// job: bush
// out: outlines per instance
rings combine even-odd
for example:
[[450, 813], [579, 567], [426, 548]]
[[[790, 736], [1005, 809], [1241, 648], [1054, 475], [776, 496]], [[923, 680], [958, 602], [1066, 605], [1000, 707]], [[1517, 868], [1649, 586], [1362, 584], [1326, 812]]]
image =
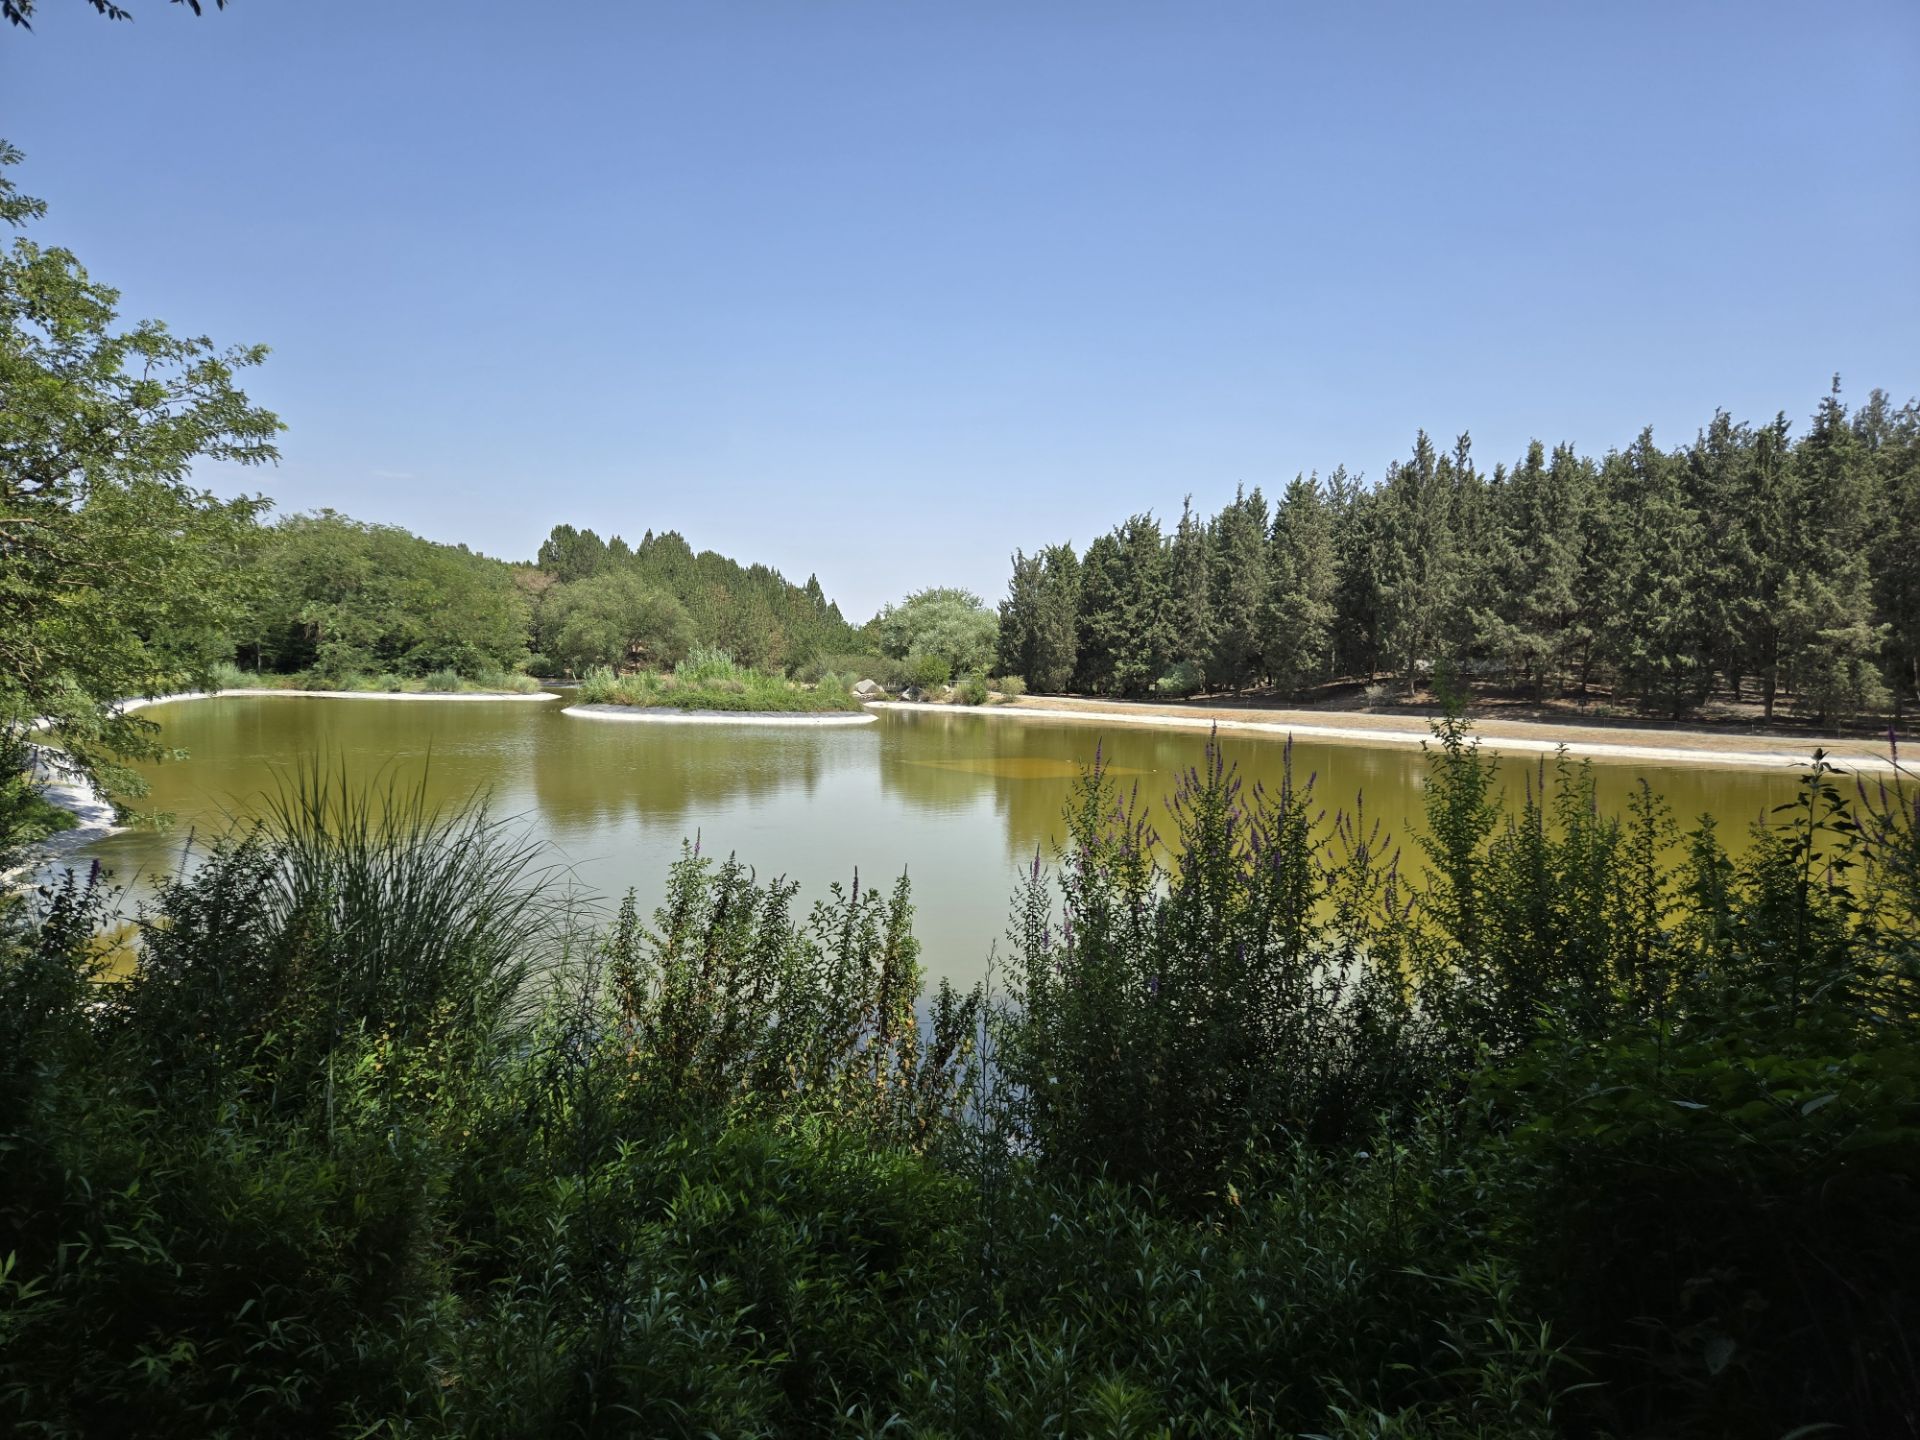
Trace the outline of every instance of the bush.
[[843, 686], [825, 685], [811, 688], [711, 655], [685, 663], [670, 675], [642, 671], [618, 676], [603, 666], [583, 677], [578, 694], [582, 703], [725, 712], [773, 712], [818, 713], [859, 710], [862, 703]]
[[529, 674], [498, 671], [487, 671], [475, 676], [473, 682], [475, 687], [481, 690], [523, 694], [537, 693], [541, 688], [538, 682]]
[[962, 677], [953, 688], [952, 698], [958, 703], [970, 706], [982, 705], [988, 701], [990, 693], [986, 679], [976, 672]]
[[904, 663], [903, 672], [907, 684], [912, 688], [927, 690], [946, 685], [951, 677], [951, 669], [947, 660], [936, 654], [925, 653], [908, 657]]
[[908, 684], [904, 662], [883, 655], [851, 652], [831, 652], [816, 656], [795, 670], [795, 678], [811, 683], [830, 673], [836, 673], [846, 678], [849, 684], [868, 678], [887, 690], [898, 691]]
[[422, 682], [422, 688], [428, 691], [439, 692], [456, 692], [462, 690], [465, 685], [464, 679], [457, 671], [450, 669], [441, 669], [432, 672], [425, 676]]
[[1020, 676], [1011, 674], [992, 678], [988, 681], [990, 688], [1008, 700], [1023, 697], [1027, 691], [1026, 681]]
[[1197, 693], [1205, 688], [1205, 677], [1198, 666], [1188, 661], [1179, 661], [1155, 682], [1155, 693], [1164, 698], [1184, 698]]

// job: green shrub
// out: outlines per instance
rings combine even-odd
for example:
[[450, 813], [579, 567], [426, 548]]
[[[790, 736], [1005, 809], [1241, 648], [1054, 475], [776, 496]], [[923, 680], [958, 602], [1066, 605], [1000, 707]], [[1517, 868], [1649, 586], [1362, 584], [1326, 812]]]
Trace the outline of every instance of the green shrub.
[[1205, 676], [1198, 666], [1189, 661], [1179, 661], [1155, 682], [1155, 693], [1164, 698], [1184, 698], [1198, 693], [1205, 688], [1206, 681]]
[[252, 677], [230, 661], [219, 661], [210, 667], [206, 686], [212, 690], [251, 688]]
[[473, 678], [473, 687], [480, 690], [524, 694], [537, 693], [541, 688], [538, 682], [529, 674], [494, 670], [480, 673]]
[[725, 712], [767, 712], [824, 713], [859, 710], [862, 703], [843, 686], [825, 685], [809, 688], [789, 682], [782, 677], [709, 659], [686, 665], [669, 676], [650, 671], [618, 675], [603, 667], [593, 670], [582, 680], [578, 694], [582, 703]]
[[904, 688], [907, 682], [904, 662], [883, 655], [851, 652], [831, 652], [815, 656], [795, 671], [795, 678], [807, 682], [817, 682], [824, 674], [835, 673], [845, 677], [849, 684], [868, 678], [889, 691]]
[[739, 679], [747, 673], [746, 669], [736, 664], [729, 652], [718, 648], [695, 646], [674, 667], [673, 672], [676, 678], [687, 684], [723, 682]]
[[422, 684], [425, 690], [439, 692], [458, 692], [466, 686], [463, 678], [456, 670], [442, 669], [430, 673], [424, 677]]
[[954, 687], [952, 698], [958, 703], [971, 706], [982, 705], [988, 701], [990, 694], [986, 678], [977, 673], [972, 673], [960, 678]]
[[904, 663], [903, 674], [908, 685], [917, 689], [930, 689], [947, 684], [951, 676], [949, 661], [937, 654], [924, 653], [919, 655], [909, 656]]
[[1052, 874], [1036, 860], [1016, 897], [1009, 1008], [1000, 1014], [999, 1054], [1013, 1097], [1010, 1123], [1038, 1156], [1069, 1171], [1158, 1186], [1197, 1205], [1216, 1193], [1237, 1158], [1303, 1136], [1325, 1144], [1360, 1144], [1385, 1116], [1420, 1102], [1425, 1059], [1400, 967], [1401, 949], [1379, 923], [1392, 875], [1377, 858], [1358, 856], [1342, 878], [1346, 893], [1335, 898], [1318, 863], [1327, 842], [1310, 784], [1295, 786], [1289, 764], [1279, 790], [1245, 795], [1235, 771], [1210, 742], [1205, 769], [1187, 774], [1171, 802], [1179, 864], [1163, 867], [1137, 797], [1122, 800], [1098, 761], [1082, 775], [1067, 813], [1068, 841]]
[[992, 689], [1007, 699], [1016, 699], [1026, 695], [1028, 686], [1022, 676], [1012, 674], [991, 678], [988, 683]]

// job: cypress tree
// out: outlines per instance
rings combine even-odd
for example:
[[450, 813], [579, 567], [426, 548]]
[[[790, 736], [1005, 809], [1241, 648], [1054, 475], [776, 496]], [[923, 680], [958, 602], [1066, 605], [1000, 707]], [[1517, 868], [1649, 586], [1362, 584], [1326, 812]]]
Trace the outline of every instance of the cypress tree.
[[1233, 501], [1223, 508], [1210, 527], [1209, 546], [1212, 654], [1206, 668], [1213, 682], [1238, 690], [1250, 684], [1261, 674], [1262, 618], [1269, 587], [1268, 561], [1269, 553], [1267, 504], [1258, 487], [1250, 494], [1238, 489]]
[[1209, 527], [1193, 512], [1190, 495], [1184, 500], [1181, 517], [1167, 550], [1166, 581], [1168, 595], [1167, 617], [1170, 628], [1165, 663], [1186, 662], [1210, 679], [1213, 645], [1214, 606], [1210, 592], [1211, 573]]
[[1259, 636], [1263, 664], [1270, 678], [1283, 692], [1294, 693], [1331, 672], [1338, 581], [1333, 508], [1316, 479], [1295, 477], [1275, 510], [1270, 545], [1269, 582], [1260, 615]]

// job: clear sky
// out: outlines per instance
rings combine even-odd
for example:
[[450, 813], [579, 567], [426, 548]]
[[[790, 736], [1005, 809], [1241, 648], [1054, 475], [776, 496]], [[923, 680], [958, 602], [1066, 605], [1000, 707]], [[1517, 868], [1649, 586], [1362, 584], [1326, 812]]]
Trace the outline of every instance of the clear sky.
[[0, 131], [28, 154], [15, 179], [54, 207], [42, 237], [68, 245], [140, 315], [276, 351], [248, 388], [289, 422], [281, 467], [244, 478], [291, 510], [326, 506], [521, 559], [561, 520], [637, 539], [648, 527], [821, 582], [856, 621], [912, 587], [950, 582], [1001, 595], [1011, 548], [1090, 538], [1136, 509], [1168, 513], [1342, 463], [1377, 477], [1422, 426], [1445, 439], [1467, 429], [1483, 462], [1514, 458], [1531, 436], [1604, 451], [1647, 425], [1677, 444], [1721, 406], [1745, 418], [1806, 417], [1837, 370], [1850, 393], [1920, 394], [1920, 4], [1887, 3], [1333, 3], [1085, 0], [620, 0], [241, 0], [200, 20], [159, 0], [125, 0], [137, 21], [114, 25], [76, 0], [42, 0], [34, 34], [0, 33]]

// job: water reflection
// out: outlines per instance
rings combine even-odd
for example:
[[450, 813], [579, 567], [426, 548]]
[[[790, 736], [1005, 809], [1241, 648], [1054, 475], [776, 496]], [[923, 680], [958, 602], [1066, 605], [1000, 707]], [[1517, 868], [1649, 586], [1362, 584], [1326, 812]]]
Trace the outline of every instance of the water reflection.
[[[906, 869], [913, 879], [919, 933], [930, 970], [964, 982], [980, 975], [989, 946], [1002, 933], [1017, 869], [1060, 839], [1062, 810], [1079, 769], [1099, 749], [1120, 785], [1135, 788], [1157, 830], [1169, 833], [1164, 803], [1186, 769], [1202, 762], [1207, 736], [1079, 721], [1037, 722], [974, 712], [886, 712], [873, 727], [822, 730], [594, 724], [563, 717], [559, 705], [334, 701], [239, 697], [154, 709], [166, 743], [189, 751], [189, 759], [148, 767], [152, 808], [177, 814], [174, 832], [137, 831], [111, 838], [92, 849], [135, 893], [179, 859], [186, 832], [218, 830], [229, 813], [257, 813], [263, 792], [300, 761], [320, 757], [354, 777], [425, 783], [431, 800], [454, 804], [479, 790], [545, 840], [581, 890], [606, 898], [636, 887], [644, 907], [657, 903], [666, 868], [696, 831], [709, 852], [735, 851], [765, 874], [788, 873], [812, 896], [856, 873], [882, 883]], [[1366, 811], [1402, 836], [1420, 819], [1423, 765], [1417, 750], [1301, 744], [1290, 751], [1295, 781], [1313, 780], [1319, 805], [1349, 810], [1364, 795]], [[1607, 766], [1598, 771], [1602, 807], [1622, 809], [1644, 775], [1683, 822], [1710, 811], [1736, 844], [1749, 821], [1794, 796], [1793, 774]], [[1290, 758], [1283, 738], [1229, 734], [1221, 741], [1248, 784], [1278, 785]], [[1518, 758], [1503, 765], [1503, 784], [1516, 795], [1538, 766]]]

